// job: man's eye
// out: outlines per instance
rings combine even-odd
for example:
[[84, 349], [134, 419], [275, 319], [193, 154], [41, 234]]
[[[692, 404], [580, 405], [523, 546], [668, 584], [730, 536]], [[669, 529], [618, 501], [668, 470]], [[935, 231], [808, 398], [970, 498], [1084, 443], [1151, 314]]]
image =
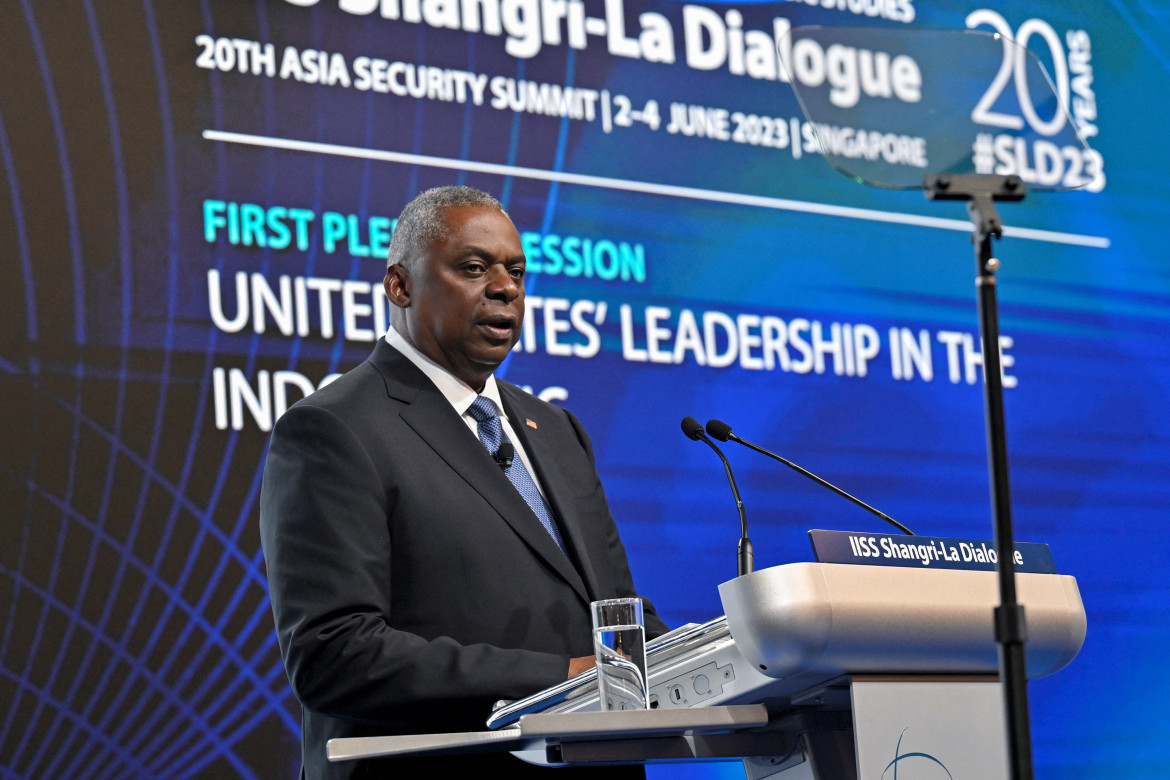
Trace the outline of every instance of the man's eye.
[[510, 269], [510, 273], [513, 279], [522, 279], [525, 275], [526, 268], [520, 267], [514, 267]]
[[480, 262], [472, 262], [465, 265], [465, 270], [469, 273], [478, 275], [483, 274], [486, 270], [486, 266]]

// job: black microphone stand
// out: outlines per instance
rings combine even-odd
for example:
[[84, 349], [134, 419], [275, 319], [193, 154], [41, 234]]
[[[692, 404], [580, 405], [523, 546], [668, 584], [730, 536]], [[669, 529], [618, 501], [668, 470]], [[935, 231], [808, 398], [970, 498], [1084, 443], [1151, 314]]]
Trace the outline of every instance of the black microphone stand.
[[1007, 452], [995, 274], [1001, 264], [992, 255], [992, 238], [1002, 238], [1003, 226], [995, 205], [995, 201], [1018, 202], [1026, 196], [1026, 190], [1018, 176], [930, 174], [924, 180], [923, 186], [929, 200], [963, 200], [974, 226], [973, 240], [977, 269], [976, 282], [983, 358], [986, 419], [1000, 604], [994, 611], [995, 636], [999, 647], [999, 668], [1004, 690], [1010, 776], [1016, 780], [1031, 780], [1033, 776], [1025, 656], [1026, 626], [1023, 606], [1017, 600]]
[[722, 462], [737, 508], [741, 525], [741, 536], [737, 549], [737, 576], [741, 577], [754, 571], [754, 553], [752, 544], [749, 537], [745, 509], [729, 462], [722, 450], [704, 434], [703, 426], [693, 417], [687, 416], [681, 422], [682, 430], [687, 437], [693, 440], [702, 440], [715, 452]]

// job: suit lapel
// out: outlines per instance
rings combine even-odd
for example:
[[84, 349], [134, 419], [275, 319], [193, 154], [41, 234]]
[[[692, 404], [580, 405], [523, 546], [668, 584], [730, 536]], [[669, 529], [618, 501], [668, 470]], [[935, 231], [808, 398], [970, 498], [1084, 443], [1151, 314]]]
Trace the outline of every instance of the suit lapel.
[[[400, 411], [401, 419], [495, 510], [506, 524], [528, 544], [536, 554], [561, 575], [586, 602], [590, 600], [581, 577], [559, 548], [523, 498], [488, 454], [482, 444], [428, 378], [402, 354], [380, 339], [370, 360], [383, 376], [388, 395], [407, 404]], [[488, 521], [485, 517], [468, 518], [473, 522]], [[550, 482], [542, 478], [542, 486], [548, 491]]]
[[[573, 482], [559, 467], [553, 444], [542, 432], [542, 409], [527, 402], [527, 393], [512, 386], [498, 381], [501, 397], [513, 428], [533, 463], [547, 500], [559, 522], [563, 538], [584, 581], [588, 593], [583, 595], [587, 601], [597, 598], [598, 588], [584, 540], [584, 531], [566, 486]], [[553, 430], [553, 420], [546, 420], [543, 431]], [[536, 423], [536, 428], [527, 424], [529, 419]]]

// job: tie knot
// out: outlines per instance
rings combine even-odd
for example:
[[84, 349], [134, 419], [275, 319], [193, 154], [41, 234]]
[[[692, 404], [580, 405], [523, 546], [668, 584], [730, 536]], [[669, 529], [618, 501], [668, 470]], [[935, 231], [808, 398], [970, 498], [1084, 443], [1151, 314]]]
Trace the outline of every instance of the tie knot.
[[489, 399], [483, 396], [478, 396], [470, 407], [468, 411], [478, 422], [482, 423], [498, 417], [497, 409], [494, 403]]

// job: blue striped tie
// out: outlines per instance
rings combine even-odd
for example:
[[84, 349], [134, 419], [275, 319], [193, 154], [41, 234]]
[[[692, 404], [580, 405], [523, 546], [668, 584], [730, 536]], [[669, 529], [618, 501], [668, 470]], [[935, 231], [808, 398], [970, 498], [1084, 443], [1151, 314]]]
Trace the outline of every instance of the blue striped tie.
[[[504, 469], [505, 474], [527, 503], [563, 553], [567, 553], [565, 545], [548, 505], [525, 466], [518, 453], [511, 465]], [[494, 402], [483, 396], [478, 396], [468, 411], [476, 419], [479, 438], [493, 458], [497, 453], [502, 443], [508, 441], [503, 431], [501, 422]]]

